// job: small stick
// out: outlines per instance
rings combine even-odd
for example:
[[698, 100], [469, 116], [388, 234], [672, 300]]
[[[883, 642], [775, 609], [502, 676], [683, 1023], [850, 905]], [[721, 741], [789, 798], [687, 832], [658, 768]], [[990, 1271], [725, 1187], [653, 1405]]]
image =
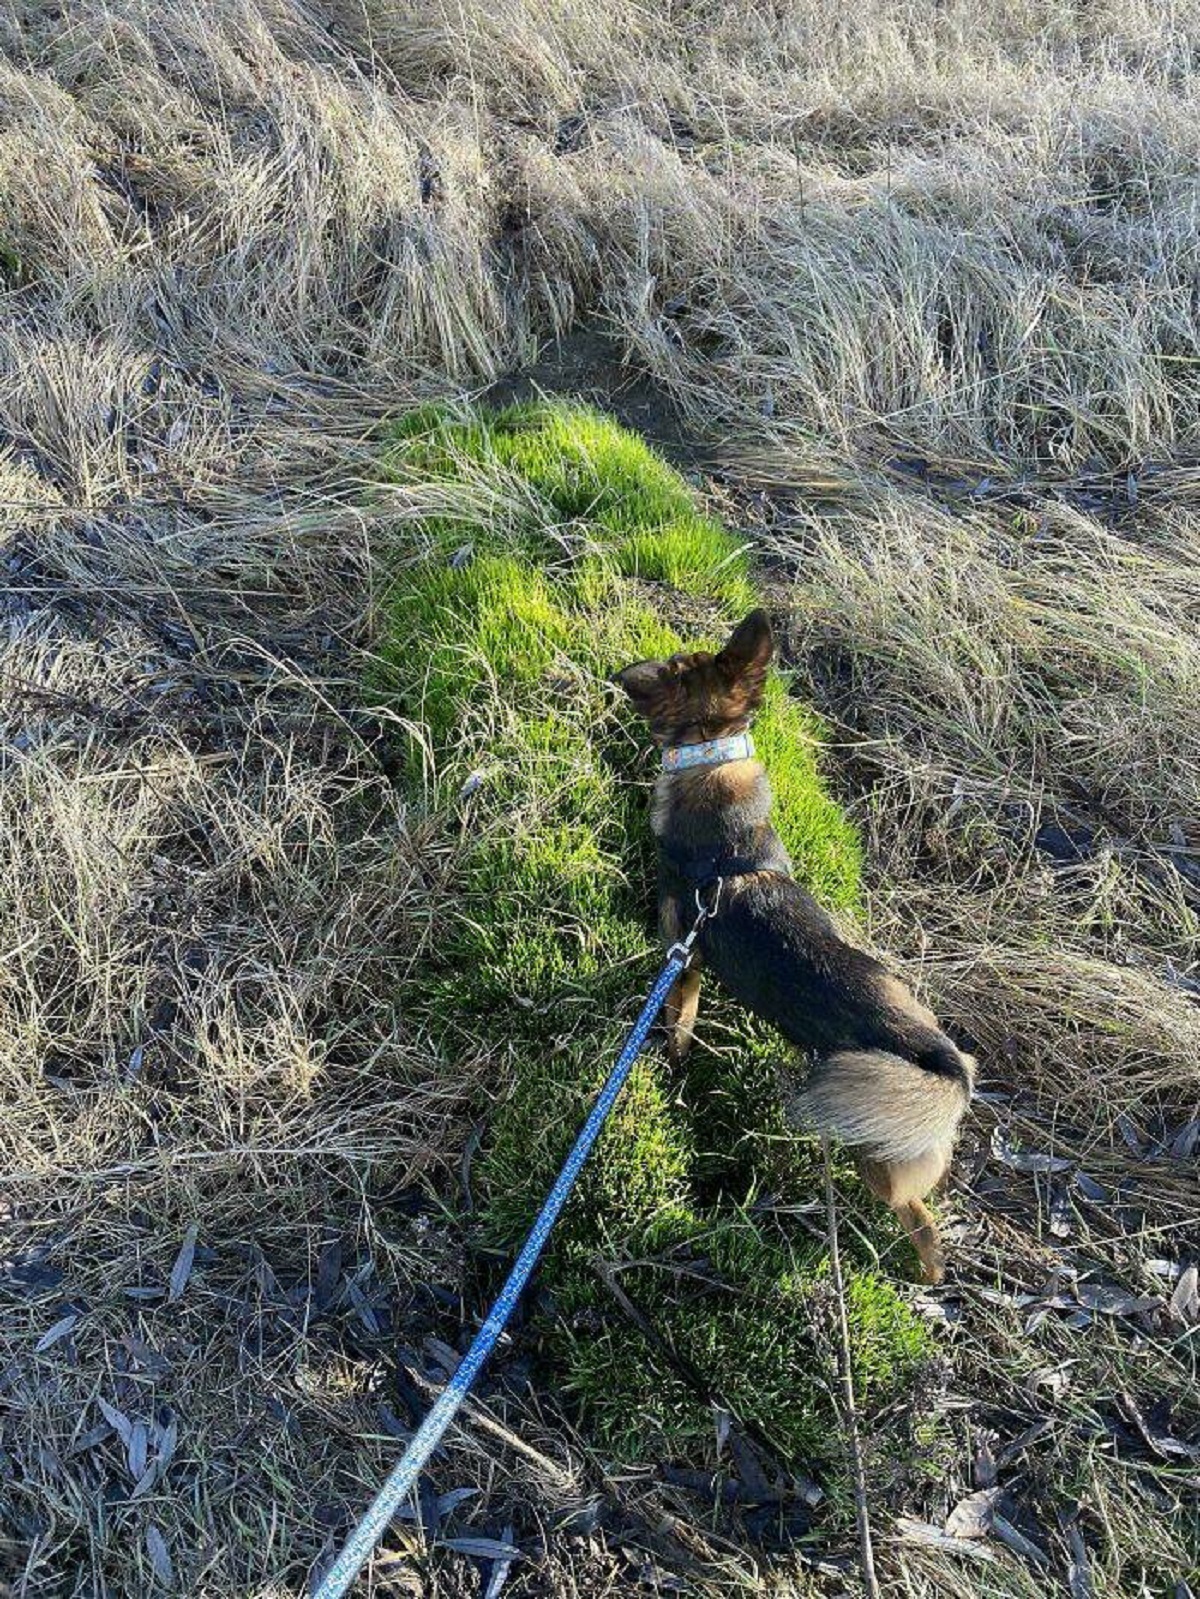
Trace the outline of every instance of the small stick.
[[867, 1499], [865, 1470], [859, 1433], [853, 1385], [850, 1338], [846, 1307], [845, 1286], [841, 1268], [831, 1156], [828, 1138], [823, 1136], [826, 1209], [831, 1276], [836, 1296], [843, 1401], [852, 1472], [857, 1526], [864, 1584], [868, 1599], [882, 1599], [875, 1567]]

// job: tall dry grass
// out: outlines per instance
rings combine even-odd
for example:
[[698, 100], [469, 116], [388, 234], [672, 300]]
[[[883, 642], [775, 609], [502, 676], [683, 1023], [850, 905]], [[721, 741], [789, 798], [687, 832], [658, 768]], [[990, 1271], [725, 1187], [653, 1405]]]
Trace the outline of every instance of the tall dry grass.
[[[721, 465], [729, 502], [775, 563], [799, 672], [843, 743], [842, 782], [872, 843], [873, 934], [982, 1045], [993, 1118], [1102, 1172], [1123, 1206], [1076, 1207], [1068, 1236], [1052, 1232], [1049, 1185], [968, 1154], [953, 1383], [986, 1400], [982, 1428], [1052, 1422], [1012, 1491], [1035, 1504], [1058, 1572], [1074, 1546], [1053, 1515], [1080, 1505], [1097, 1593], [1123, 1593], [1185, 1568], [1180, 1474], [1155, 1478], [1113, 1421], [1112, 1393], [1155, 1382], [1186, 1420], [1186, 1336], [1024, 1325], [973, 1286], [1099, 1270], [1151, 1287], [1147, 1259], [1183, 1264], [1196, 1241], [1180, 1141], [1197, 1091], [1197, 221], [1200, 7], [1135, 4], [609, 5], [570, 0], [332, 4], [14, 0], [0, 16], [0, 522], [4, 535], [0, 1030], [6, 1292], [0, 1559], [15, 1593], [295, 1592], [393, 1451], [372, 1389], [399, 1337], [446, 1331], [418, 1286], [459, 1287], [459, 1237], [411, 1196], [422, 1172], [459, 1169], [480, 1055], [440, 1061], [404, 1021], [402, 975], [435, 921], [445, 837], [393, 790], [361, 689], [377, 554], [402, 548], [413, 505], [369, 492], [374, 421], [428, 394], [472, 391], [535, 360], [552, 337], [589, 322]], [[463, 1435], [449, 1464], [512, 1509], [549, 1591], [619, 1592], [665, 1503], [580, 1457], [552, 1406], [543, 1420], [498, 1398], [536, 1460], [492, 1431]], [[692, 1535], [689, 1580], [721, 1588], [767, 1580], [760, 1558]], [[612, 1543], [530, 1531], [587, 1490], [620, 1507]], [[897, 1501], [929, 1518], [969, 1482], [975, 1436], [964, 1421], [949, 1477], [903, 1484]], [[952, 1556], [899, 1546], [885, 1556], [917, 1592], [965, 1591]], [[1032, 1592], [1022, 1557], [1001, 1551], [989, 1592]], [[177, 1297], [160, 1297], [194, 1222], [198, 1253]], [[447, 1554], [422, 1581], [451, 1593], [470, 1573]], [[1072, 1362], [1070, 1385], [1028, 1384], [1055, 1362]], [[142, 1434], [104, 1423], [101, 1397]]]

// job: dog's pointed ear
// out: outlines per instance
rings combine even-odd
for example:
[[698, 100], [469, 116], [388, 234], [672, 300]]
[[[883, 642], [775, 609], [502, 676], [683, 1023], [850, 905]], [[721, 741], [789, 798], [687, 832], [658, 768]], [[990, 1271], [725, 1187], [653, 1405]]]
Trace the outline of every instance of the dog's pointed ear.
[[724, 674], [732, 681], [749, 676], [763, 678], [774, 652], [774, 642], [767, 613], [761, 607], [749, 613], [735, 628], [717, 658], [717, 662]]
[[661, 690], [667, 676], [667, 665], [663, 660], [649, 659], [628, 666], [612, 675], [611, 681], [624, 691], [634, 705], [640, 709], [650, 704]]

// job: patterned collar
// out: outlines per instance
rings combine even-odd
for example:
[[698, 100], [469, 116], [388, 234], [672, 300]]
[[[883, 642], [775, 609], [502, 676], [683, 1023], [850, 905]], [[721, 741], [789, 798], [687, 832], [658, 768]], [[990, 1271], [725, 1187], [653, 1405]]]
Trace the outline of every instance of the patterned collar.
[[754, 758], [755, 751], [750, 732], [746, 732], [697, 743], [665, 748], [662, 753], [662, 769], [667, 772], [674, 772]]

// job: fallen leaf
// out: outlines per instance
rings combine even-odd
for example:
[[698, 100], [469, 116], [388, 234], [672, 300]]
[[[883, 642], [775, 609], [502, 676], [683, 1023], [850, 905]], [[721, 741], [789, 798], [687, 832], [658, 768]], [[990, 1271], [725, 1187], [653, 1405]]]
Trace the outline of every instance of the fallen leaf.
[[1013, 1551], [1040, 1567], [1045, 1567], [1048, 1563], [1048, 1557], [1042, 1549], [1028, 1538], [997, 1512], [993, 1518], [992, 1530], [997, 1539]]
[[1177, 1319], [1183, 1322], [1197, 1322], [1200, 1318], [1200, 1274], [1195, 1263], [1182, 1272], [1169, 1302], [1170, 1313]]
[[132, 1435], [132, 1424], [127, 1416], [116, 1407], [109, 1403], [103, 1396], [97, 1395], [96, 1400], [98, 1406], [108, 1423], [117, 1433], [127, 1449]]
[[426, 1339], [424, 1347], [426, 1352], [439, 1367], [449, 1376], [453, 1376], [461, 1362], [462, 1356], [448, 1344], [433, 1336]]
[[[1108, 1315], [1125, 1315], [1139, 1313], [1161, 1307], [1161, 1301], [1158, 1297], [1136, 1295], [1115, 1286], [1097, 1283], [1085, 1282], [1076, 1284], [1074, 1290], [1078, 1303], [1087, 1309]], [[1065, 1304], [1070, 1305], [1069, 1299]]]
[[461, 1487], [444, 1492], [437, 1497], [437, 1509], [439, 1517], [447, 1517], [462, 1503], [468, 1499], [478, 1495], [481, 1490], [477, 1487]]
[[199, 1227], [197, 1222], [192, 1222], [187, 1229], [184, 1240], [174, 1263], [169, 1280], [168, 1302], [175, 1302], [182, 1296], [192, 1271]]
[[1109, 1202], [1110, 1196], [1109, 1192], [1105, 1187], [1085, 1173], [1079, 1171], [1074, 1174], [1073, 1180], [1076, 1186], [1086, 1199], [1095, 1204], [1105, 1204]]
[[1152, 1423], [1130, 1393], [1122, 1392], [1119, 1397], [1121, 1408], [1127, 1418], [1132, 1421], [1151, 1450], [1163, 1459], [1180, 1458], [1193, 1459], [1200, 1455], [1200, 1446], [1191, 1445], [1174, 1437], [1163, 1428]]
[[1172, 1159], [1182, 1161], [1190, 1160], [1200, 1146], [1200, 1118], [1194, 1118], [1179, 1129], [1172, 1140], [1169, 1152]]
[[920, 1295], [913, 1302], [913, 1308], [928, 1320], [949, 1325], [957, 1323], [962, 1318], [962, 1306], [957, 1300], [947, 1299], [936, 1299], [930, 1296]]
[[173, 1457], [178, 1442], [178, 1418], [172, 1415], [166, 1427], [156, 1427], [157, 1441], [157, 1463], [160, 1475], [164, 1475]]
[[1130, 1118], [1124, 1112], [1118, 1112], [1115, 1119], [1119, 1130], [1128, 1147], [1134, 1154], [1139, 1156], [1143, 1153], [1144, 1143], [1142, 1136], [1136, 1128]]
[[342, 1238], [335, 1236], [326, 1243], [321, 1252], [318, 1267], [314, 1296], [317, 1307], [323, 1310], [328, 1308], [332, 1302], [341, 1274], [343, 1254]]
[[1150, 1274], [1171, 1282], [1177, 1281], [1181, 1275], [1181, 1269], [1178, 1262], [1160, 1258], [1153, 1258], [1144, 1261], [1144, 1268]]
[[168, 1588], [173, 1588], [175, 1580], [173, 1567], [166, 1542], [159, 1528], [154, 1524], [150, 1524], [145, 1531], [145, 1546], [155, 1573], [161, 1583]]
[[1086, 1544], [1076, 1523], [1073, 1519], [1065, 1528], [1070, 1551], [1067, 1573], [1068, 1586], [1073, 1599], [1093, 1599], [1094, 1591], [1090, 1571], [1090, 1561]]
[[[513, 1555], [496, 1558], [482, 1599], [498, 1599], [507, 1581], [513, 1561]], [[504, 1529], [503, 1537], [506, 1542], [511, 1543], [515, 1531], [510, 1523]]]
[[376, 1413], [385, 1432], [390, 1436], [406, 1443], [412, 1436], [413, 1430], [402, 1423], [389, 1406], [381, 1402], [376, 1409]]
[[764, 1499], [770, 1496], [770, 1484], [758, 1455], [737, 1426], [730, 1429], [728, 1441], [730, 1450], [739, 1478], [749, 1492], [758, 1498]]
[[895, 1523], [896, 1530], [902, 1539], [979, 1560], [989, 1561], [994, 1558], [990, 1550], [981, 1541], [953, 1536], [932, 1524], [906, 1517], [898, 1517]]
[[994, 1486], [997, 1478], [996, 1465], [989, 1440], [981, 1439], [977, 1448], [974, 1463], [974, 1480], [979, 1488], [986, 1489]]
[[139, 1421], [133, 1424], [127, 1446], [127, 1460], [130, 1474], [136, 1481], [145, 1473], [148, 1455], [148, 1430], [145, 1424]]
[[[1027, 1450], [1034, 1443], [1053, 1430], [1053, 1423], [1046, 1418], [1034, 1423], [1015, 1439], [1001, 1449], [996, 1457], [996, 1465], [998, 1470], [1004, 1469]], [[1062, 1369], [1058, 1368], [1053, 1374], [1060, 1377], [1065, 1385], [1066, 1379], [1062, 1373]], [[1033, 1379], [1030, 1386], [1035, 1385], [1037, 1379]]]
[[1049, 1216], [1049, 1228], [1051, 1235], [1057, 1238], [1066, 1238], [1070, 1236], [1073, 1225], [1073, 1216], [1067, 1192], [1065, 1188], [1057, 1188], [1052, 1192]]
[[69, 1313], [58, 1320], [44, 1333], [35, 1346], [35, 1353], [42, 1353], [70, 1334], [80, 1319], [78, 1313]]
[[1002, 1490], [994, 1486], [974, 1493], [959, 1501], [950, 1512], [945, 1524], [945, 1532], [953, 1537], [966, 1538], [986, 1538], [992, 1530], [996, 1504], [1002, 1495]]
[[438, 1540], [439, 1546], [448, 1550], [481, 1559], [502, 1560], [510, 1561], [522, 1558], [520, 1550], [514, 1544], [487, 1537], [464, 1536]]
[[87, 1431], [76, 1440], [69, 1451], [69, 1457], [88, 1450], [108, 1439], [112, 1431], [111, 1427], [106, 1421], [98, 1424]]
[[731, 1422], [731, 1414], [719, 1405], [713, 1404], [713, 1417], [715, 1432], [716, 1455], [719, 1460], [729, 1436]]
[[347, 1291], [356, 1313], [370, 1336], [379, 1336], [382, 1330], [379, 1320], [372, 1305], [356, 1282], [352, 1279], [347, 1282]]
[[1022, 1149], [1014, 1145], [999, 1127], [993, 1130], [991, 1145], [993, 1155], [1009, 1168], [1026, 1173], [1053, 1173], [1068, 1170], [1073, 1162], [1064, 1157]]
[[162, 1374], [170, 1370], [170, 1362], [163, 1356], [133, 1334], [126, 1334], [122, 1341], [135, 1361], [147, 1371], [157, 1374]]

